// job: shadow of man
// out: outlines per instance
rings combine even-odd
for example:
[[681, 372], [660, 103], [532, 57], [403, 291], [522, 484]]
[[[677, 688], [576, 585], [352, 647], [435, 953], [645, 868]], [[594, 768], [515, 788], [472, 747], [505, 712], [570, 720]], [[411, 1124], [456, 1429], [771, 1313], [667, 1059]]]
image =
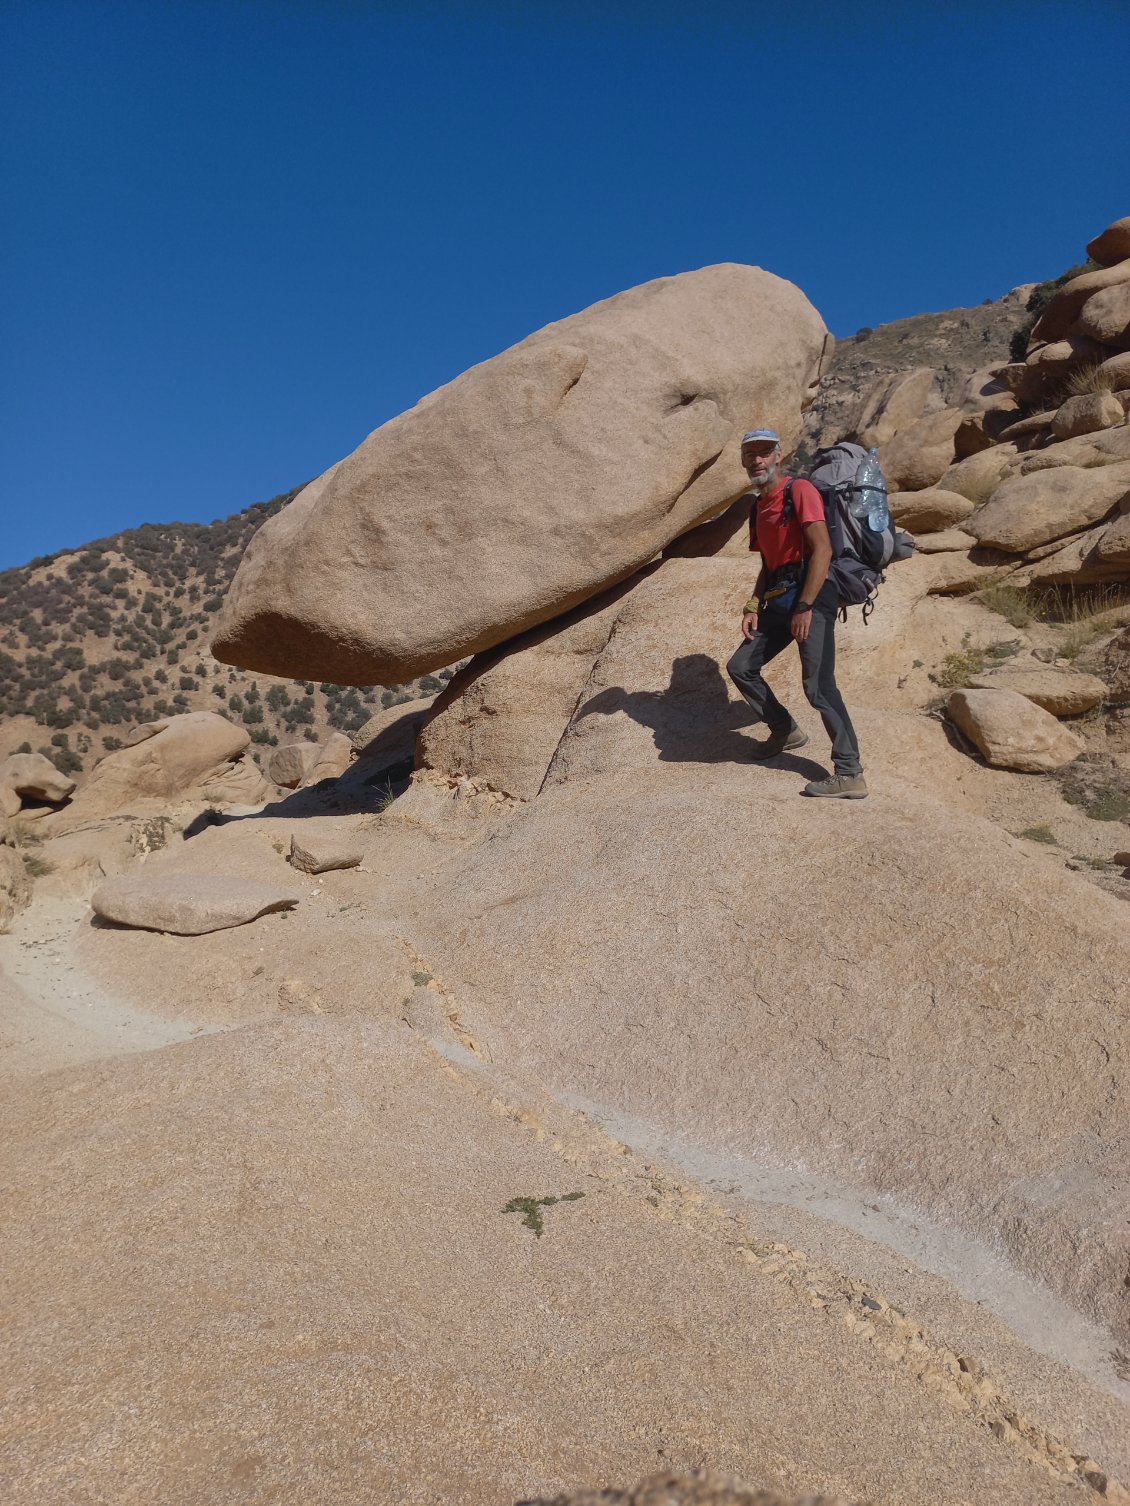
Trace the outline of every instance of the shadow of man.
[[[660, 760], [699, 763], [750, 763], [751, 739], [738, 730], [752, 726], [750, 709], [745, 702], [732, 700], [728, 685], [716, 661], [706, 654], [691, 654], [673, 660], [670, 684], [665, 691], [630, 692], [618, 687], [601, 691], [585, 704], [578, 715], [578, 720], [590, 715], [610, 715], [621, 711], [651, 731]], [[771, 766], [789, 769], [809, 779], [824, 776], [824, 768], [794, 754], [784, 754], [770, 761]]]

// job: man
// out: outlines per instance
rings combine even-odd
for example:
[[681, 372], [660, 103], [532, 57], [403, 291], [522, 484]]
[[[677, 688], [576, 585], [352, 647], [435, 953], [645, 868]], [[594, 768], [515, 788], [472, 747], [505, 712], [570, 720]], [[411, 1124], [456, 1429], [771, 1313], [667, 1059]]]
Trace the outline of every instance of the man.
[[809, 741], [761, 676], [763, 667], [794, 641], [799, 648], [804, 694], [819, 714], [832, 741], [833, 776], [806, 784], [803, 793], [811, 797], [857, 799], [867, 797], [855, 732], [835, 680], [835, 622], [839, 603], [837, 590], [828, 576], [833, 554], [822, 498], [812, 483], [799, 479], [790, 482], [781, 469], [782, 451], [778, 434], [771, 429], [754, 429], [742, 436], [741, 459], [752, 484], [749, 548], [760, 551], [761, 566], [751, 599], [742, 611], [743, 642], [727, 665], [728, 673], [758, 718], [768, 723], [769, 735], [755, 746], [753, 757], [764, 760], [802, 747]]

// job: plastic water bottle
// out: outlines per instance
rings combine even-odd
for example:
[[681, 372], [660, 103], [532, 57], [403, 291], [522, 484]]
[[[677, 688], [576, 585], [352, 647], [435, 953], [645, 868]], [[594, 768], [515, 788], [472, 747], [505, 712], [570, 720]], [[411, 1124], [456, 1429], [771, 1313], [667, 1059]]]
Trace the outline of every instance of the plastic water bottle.
[[873, 447], [867, 456], [858, 466], [855, 478], [855, 495], [850, 505], [851, 512], [857, 517], [866, 517], [869, 528], [875, 532], [881, 532], [889, 525], [890, 517], [887, 501], [886, 485], [876, 451]]

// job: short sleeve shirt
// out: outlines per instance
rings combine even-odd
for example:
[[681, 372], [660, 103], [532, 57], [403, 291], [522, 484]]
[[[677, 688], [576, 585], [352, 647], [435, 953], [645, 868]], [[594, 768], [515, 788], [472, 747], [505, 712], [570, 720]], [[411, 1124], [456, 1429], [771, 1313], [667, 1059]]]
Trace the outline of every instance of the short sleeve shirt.
[[788, 478], [782, 478], [775, 490], [754, 500], [750, 516], [750, 549], [760, 552], [766, 568], [773, 571], [787, 564], [804, 561], [808, 555], [803, 529], [804, 525], [814, 522], [825, 522], [825, 510], [821, 495], [811, 483], [800, 478], [791, 482], [792, 516], [785, 517], [784, 508]]

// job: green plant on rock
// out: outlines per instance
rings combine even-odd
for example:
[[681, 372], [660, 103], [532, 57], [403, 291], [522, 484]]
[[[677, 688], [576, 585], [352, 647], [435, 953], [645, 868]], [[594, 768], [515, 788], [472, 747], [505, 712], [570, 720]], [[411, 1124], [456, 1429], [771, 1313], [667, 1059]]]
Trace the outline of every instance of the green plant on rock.
[[501, 1210], [504, 1214], [523, 1213], [522, 1226], [529, 1228], [539, 1240], [544, 1233], [544, 1224], [540, 1209], [563, 1203], [576, 1201], [584, 1197], [585, 1193], [578, 1191], [559, 1196], [531, 1197], [513, 1197]]

